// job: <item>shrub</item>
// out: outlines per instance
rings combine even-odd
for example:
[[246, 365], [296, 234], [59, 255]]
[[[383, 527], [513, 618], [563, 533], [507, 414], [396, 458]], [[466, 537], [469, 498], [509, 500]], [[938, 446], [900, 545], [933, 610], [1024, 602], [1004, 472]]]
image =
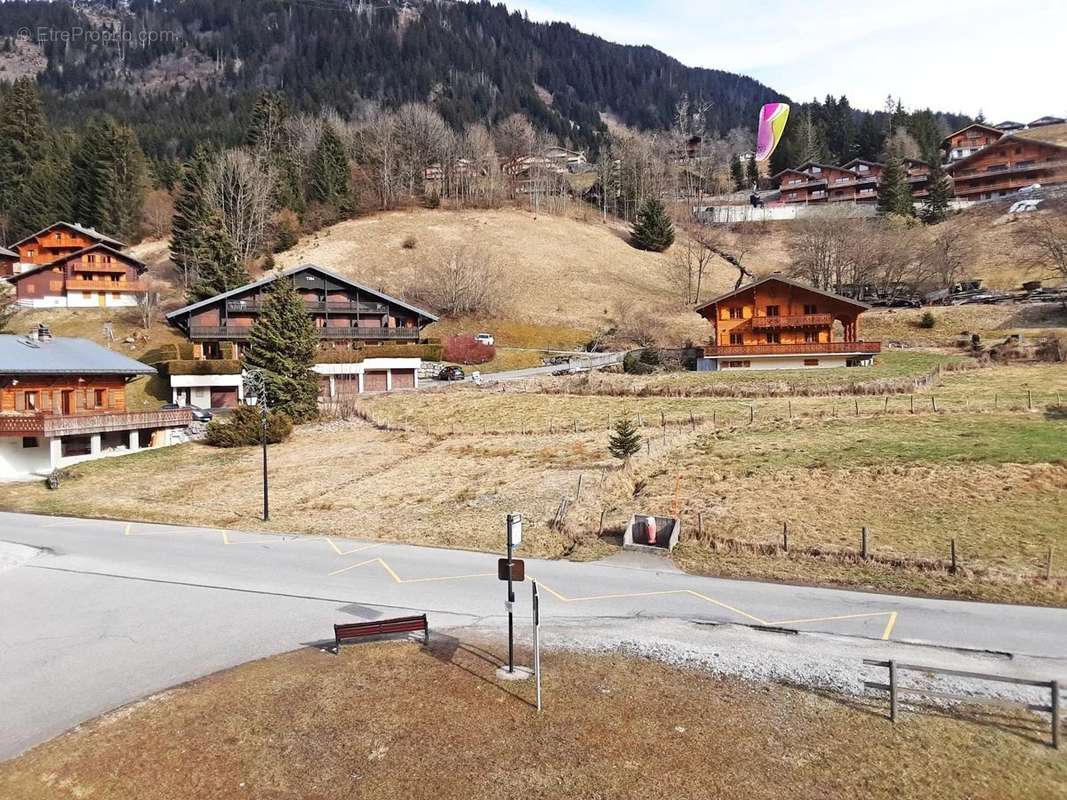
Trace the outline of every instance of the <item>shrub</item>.
[[432, 191], [424, 197], [423, 204], [428, 209], [437, 209], [440, 205], [441, 200], [440, 196], [436, 191]]
[[273, 248], [273, 253], [281, 253], [291, 248], [298, 242], [301, 231], [300, 221], [296, 214], [290, 209], [282, 209], [275, 216], [273, 221], [275, 236]]
[[[261, 441], [261, 424], [259, 407], [241, 405], [234, 409], [228, 420], [214, 419], [207, 426], [205, 443], [217, 447], [236, 447], [258, 445]], [[288, 416], [280, 412], [269, 412], [267, 420], [267, 443], [275, 444], [285, 441], [291, 435], [293, 423]]]
[[935, 327], [936, 323], [936, 318], [932, 312], [928, 310], [923, 314], [918, 323], [920, 328], [927, 329], [931, 329]]
[[454, 336], [445, 338], [442, 351], [444, 361], [469, 365], [486, 363], [494, 358], [496, 354], [494, 346], [479, 343], [469, 336]]
[[651, 374], [654, 370], [653, 365], [643, 360], [642, 355], [644, 351], [628, 351], [624, 357], [623, 366], [624, 372], [630, 374]]
[[401, 245], [403, 249], [411, 250], [416, 248], [417, 244], [417, 240], [414, 235], [410, 235], [405, 237]]
[[229, 375], [240, 374], [242, 370], [240, 360], [224, 359], [206, 359], [204, 360], [173, 360], [160, 363], [157, 367], [162, 375]]

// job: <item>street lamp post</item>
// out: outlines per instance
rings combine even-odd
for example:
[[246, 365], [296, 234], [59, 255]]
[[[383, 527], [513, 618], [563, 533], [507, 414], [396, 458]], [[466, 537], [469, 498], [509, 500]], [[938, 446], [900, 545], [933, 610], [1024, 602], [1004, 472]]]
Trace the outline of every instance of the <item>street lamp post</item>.
[[260, 413], [260, 430], [261, 436], [262, 458], [263, 509], [262, 516], [264, 522], [269, 521], [269, 497], [267, 447], [268, 407], [266, 383], [262, 371], [258, 370], [247, 370], [244, 375], [246, 393], [251, 392], [256, 398]]

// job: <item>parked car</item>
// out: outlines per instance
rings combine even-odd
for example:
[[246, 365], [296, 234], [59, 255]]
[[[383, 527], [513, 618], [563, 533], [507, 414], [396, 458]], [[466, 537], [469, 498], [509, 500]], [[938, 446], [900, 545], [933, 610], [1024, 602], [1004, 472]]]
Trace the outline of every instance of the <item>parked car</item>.
[[477, 334], [474, 338], [476, 342], [483, 345], [492, 346], [495, 344], [495, 339], [492, 334], [484, 332]]
[[465, 379], [465, 372], [460, 366], [445, 366], [440, 371], [438, 375], [438, 380], [445, 381], [461, 381]]
[[164, 410], [175, 410], [183, 408], [187, 408], [191, 411], [193, 420], [200, 422], [207, 422], [212, 420], [213, 416], [212, 411], [191, 405], [187, 406], [183, 406], [173, 403], [168, 403], [161, 408]]

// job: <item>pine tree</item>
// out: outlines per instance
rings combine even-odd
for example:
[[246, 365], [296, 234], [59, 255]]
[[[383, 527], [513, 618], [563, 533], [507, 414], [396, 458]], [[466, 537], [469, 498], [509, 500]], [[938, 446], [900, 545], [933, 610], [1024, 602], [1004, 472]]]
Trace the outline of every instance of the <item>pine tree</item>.
[[199, 254], [203, 253], [203, 241], [212, 212], [206, 198], [205, 192], [211, 160], [206, 148], [198, 147], [189, 161], [184, 164], [181, 171], [180, 188], [175, 200], [170, 247], [171, 258], [183, 277], [187, 287], [197, 281], [197, 270]]
[[72, 161], [73, 195], [73, 209], [79, 221], [95, 227], [108, 234], [135, 241], [140, 233], [142, 207], [147, 180], [144, 157], [133, 131], [105, 116], [88, 127]]
[[7, 217], [21, 201], [24, 186], [35, 163], [41, 158], [43, 146], [47, 139], [47, 125], [41, 109], [41, 102], [35, 79], [27, 77], [17, 79], [5, 94], [3, 112], [0, 116], [0, 213]]
[[612, 433], [609, 438], [608, 450], [613, 457], [626, 461], [640, 450], [642, 440], [635, 423], [628, 417], [623, 417], [614, 424]]
[[631, 241], [634, 246], [639, 249], [657, 252], [662, 252], [671, 246], [675, 237], [673, 225], [662, 203], [654, 198], [649, 198], [644, 203], [638, 213], [637, 218], [631, 230]]
[[735, 154], [731, 157], [730, 164], [730, 171], [735, 191], [740, 191], [744, 189], [744, 183], [745, 185], [743, 166], [739, 155]]
[[281, 411], [299, 423], [317, 417], [318, 378], [312, 370], [317, 343], [314, 326], [304, 303], [290, 279], [283, 277], [275, 281], [262, 310], [250, 333], [249, 345], [245, 353], [245, 366], [262, 370], [266, 386], [269, 406], [273, 411]]
[[284, 94], [263, 90], [257, 97], [253, 107], [249, 126], [246, 132], [246, 141], [258, 158], [262, 159], [273, 167], [275, 184], [273, 194], [276, 207], [302, 212], [305, 206], [302, 188], [301, 168], [299, 156], [292, 144], [292, 138], [286, 124], [288, 113]]
[[73, 218], [72, 199], [71, 161], [67, 142], [56, 136], [52, 141], [48, 142], [43, 156], [34, 163], [24, 183], [19, 201], [11, 211], [8, 233], [10, 239], [14, 241], [38, 231], [59, 220], [69, 220]]
[[877, 211], [883, 215], [893, 214], [907, 217], [915, 217], [914, 201], [906, 173], [900, 160], [896, 156], [892, 156], [886, 160], [878, 188]]
[[240, 287], [251, 281], [250, 276], [245, 267], [240, 263], [218, 212], [213, 212], [207, 217], [207, 222], [190, 256], [194, 266], [196, 279], [189, 293], [190, 302], [196, 302]]
[[759, 181], [759, 172], [757, 163], [755, 158], [755, 154], [750, 154], [746, 167], [746, 175], [747, 187], [750, 188], [758, 187]]
[[343, 144], [332, 125], [326, 124], [318, 145], [312, 155], [309, 195], [314, 201], [333, 206], [343, 212], [352, 211], [352, 198], [349, 183], [349, 162]]
[[953, 194], [953, 189], [951, 181], [944, 171], [939, 159], [935, 159], [931, 165], [928, 183], [928, 192], [924, 202], [921, 217], [924, 223], [931, 225], [940, 223], [947, 218], [950, 200]]

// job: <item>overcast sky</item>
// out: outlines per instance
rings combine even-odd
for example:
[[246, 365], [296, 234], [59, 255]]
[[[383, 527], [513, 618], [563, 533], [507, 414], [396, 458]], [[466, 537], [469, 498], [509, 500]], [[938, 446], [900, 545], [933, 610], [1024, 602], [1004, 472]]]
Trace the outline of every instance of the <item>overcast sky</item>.
[[1025, 122], [1046, 114], [1067, 117], [1067, 0], [970, 0], [960, 3], [919, 0], [887, 0], [876, 4], [867, 0], [748, 0], [694, 0], [597, 2], [593, 0], [511, 0], [509, 8], [527, 10], [532, 20], [565, 20], [581, 30], [623, 44], [649, 44], [688, 65], [723, 69], [751, 76], [798, 101], [846, 94], [855, 107], [881, 109], [888, 93], [901, 98], [908, 109], [923, 108], [977, 114], [981, 109], [992, 124], [1007, 119]]

